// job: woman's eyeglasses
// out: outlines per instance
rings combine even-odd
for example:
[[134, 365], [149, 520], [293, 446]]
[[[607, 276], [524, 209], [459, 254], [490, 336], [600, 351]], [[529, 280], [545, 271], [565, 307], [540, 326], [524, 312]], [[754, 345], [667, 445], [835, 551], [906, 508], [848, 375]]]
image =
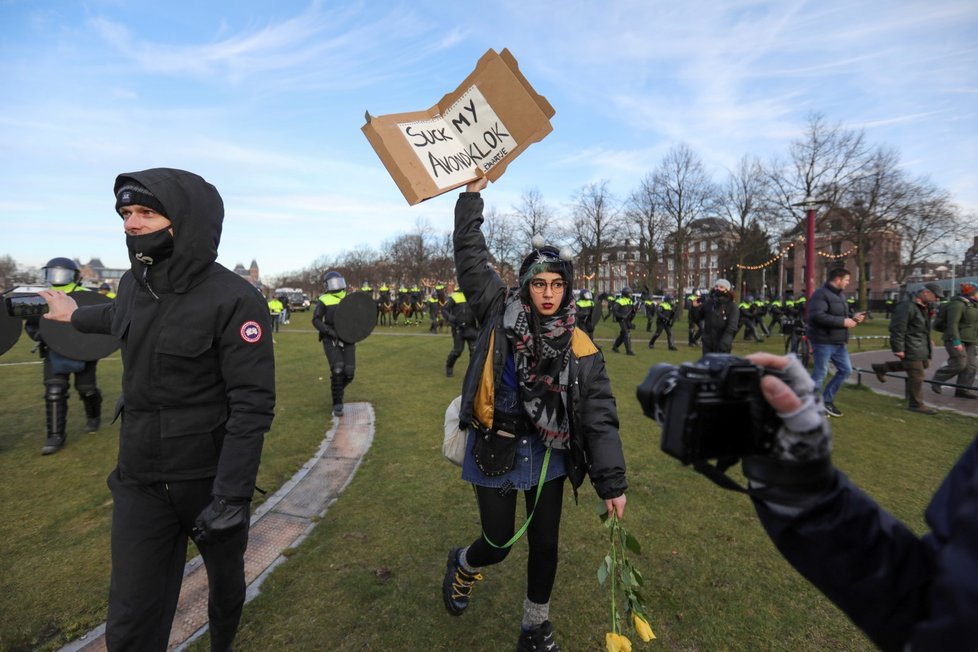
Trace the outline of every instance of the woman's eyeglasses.
[[543, 294], [549, 285], [549, 286], [554, 294], [559, 294], [563, 293], [567, 286], [567, 282], [563, 280], [555, 280], [549, 283], [547, 281], [539, 279], [534, 279], [529, 282], [530, 289], [537, 294]]

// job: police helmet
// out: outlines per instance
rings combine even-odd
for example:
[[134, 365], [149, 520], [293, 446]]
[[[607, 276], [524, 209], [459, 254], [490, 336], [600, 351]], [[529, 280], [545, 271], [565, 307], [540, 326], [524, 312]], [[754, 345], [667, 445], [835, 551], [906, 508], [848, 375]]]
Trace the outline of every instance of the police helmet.
[[590, 291], [585, 289], [581, 291], [580, 296], [581, 300], [589, 300], [587, 301], [593, 300], [593, 296], [591, 292]]
[[631, 294], [631, 289], [627, 286], [626, 286], [621, 289], [621, 296], [627, 296]]
[[72, 283], [77, 283], [80, 279], [80, 267], [72, 260], [65, 257], [57, 257], [49, 260], [43, 268], [44, 280], [49, 284], [53, 286], [63, 286]]
[[101, 291], [111, 291], [111, 286], [107, 283], [104, 282], [100, 284], [99, 289]]
[[666, 294], [665, 296], [664, 294], [663, 300], [669, 302], [673, 301], [673, 296], [670, 294]]
[[338, 271], [328, 271], [324, 276], [323, 281], [326, 292], [337, 292], [345, 290], [347, 286], [344, 278]]

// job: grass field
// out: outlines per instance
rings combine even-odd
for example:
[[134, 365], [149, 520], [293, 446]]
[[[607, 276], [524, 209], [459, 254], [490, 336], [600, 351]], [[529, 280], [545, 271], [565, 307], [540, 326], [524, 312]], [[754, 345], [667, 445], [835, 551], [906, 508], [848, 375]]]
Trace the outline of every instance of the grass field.
[[[347, 401], [371, 401], [376, 412], [376, 437], [353, 481], [313, 532], [268, 579], [260, 596], [246, 606], [236, 650], [496, 650], [514, 648], [524, 596], [525, 542], [518, 543], [505, 563], [490, 570], [463, 618], [449, 618], [441, 602], [440, 584], [448, 548], [469, 542], [479, 533], [472, 489], [459, 479], [457, 469], [440, 458], [443, 411], [460, 387], [464, 356], [452, 380], [442, 373], [451, 339], [404, 326], [381, 329], [358, 347], [357, 378], [348, 390]], [[685, 326], [677, 325], [680, 351], [647, 350], [643, 319], [639, 318], [634, 357], [608, 353], [608, 368], [618, 401], [630, 484], [625, 523], [645, 550], [635, 561], [646, 578], [646, 597], [658, 641], [635, 650], [865, 650], [873, 647], [838, 611], [794, 573], [763, 534], [746, 497], [721, 490], [658, 450], [659, 427], [642, 415], [633, 392], [651, 364], [695, 359], [696, 353], [685, 346]], [[0, 468], [4, 469], [0, 509], [0, 650], [51, 650], [104, 620], [109, 572], [108, 542], [111, 502], [104, 480], [114, 465], [118, 427], [107, 423], [98, 434], [84, 435], [81, 401], [72, 395], [67, 448], [54, 456], [40, 457], [44, 426], [41, 369], [26, 337], [0, 359]], [[942, 476], [975, 434], [978, 420], [949, 413], [930, 418], [900, 410], [900, 400], [847, 386], [837, 399], [847, 416], [833, 421], [836, 463], [883, 505], [919, 532], [926, 531], [921, 514]], [[328, 371], [307, 314], [299, 314], [275, 336], [278, 397], [275, 422], [267, 438], [258, 485], [273, 492], [314, 453], [330, 424]], [[594, 492], [585, 484], [576, 507], [568, 489], [562, 526], [561, 559], [550, 615], [564, 650], [601, 650], [608, 625], [607, 601], [595, 575], [606, 550], [605, 534], [596, 515]], [[99, 380], [109, 409], [119, 393], [121, 365], [117, 354], [99, 363]], [[735, 354], [760, 349], [780, 352], [780, 336], [761, 345], [737, 343]], [[607, 351], [615, 332], [610, 321], [602, 323], [596, 336]], [[864, 334], [885, 333], [884, 319], [859, 327]], [[192, 649], [206, 650], [206, 637]]]

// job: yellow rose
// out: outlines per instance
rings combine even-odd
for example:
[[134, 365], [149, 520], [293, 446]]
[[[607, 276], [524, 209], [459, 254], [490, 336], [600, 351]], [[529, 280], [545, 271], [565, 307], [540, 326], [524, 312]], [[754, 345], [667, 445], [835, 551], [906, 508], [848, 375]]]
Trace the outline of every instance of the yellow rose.
[[656, 638], [648, 622], [636, 614], [633, 614], [633, 623], [637, 633], [644, 642], [648, 642]]
[[632, 647], [631, 643], [629, 639], [623, 635], [618, 635], [619, 647], [620, 652], [632, 652]]

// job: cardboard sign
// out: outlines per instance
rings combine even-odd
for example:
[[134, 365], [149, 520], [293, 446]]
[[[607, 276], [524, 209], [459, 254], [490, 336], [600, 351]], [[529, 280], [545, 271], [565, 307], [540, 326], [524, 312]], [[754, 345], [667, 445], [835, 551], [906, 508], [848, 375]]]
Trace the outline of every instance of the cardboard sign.
[[549, 120], [556, 113], [547, 100], [536, 92], [522, 74], [514, 57], [506, 48], [499, 55], [491, 48], [479, 61], [474, 71], [452, 92], [445, 95], [439, 103], [428, 110], [375, 117], [368, 115], [362, 130], [406, 199], [412, 205], [464, 185], [484, 175], [494, 182], [502, 175], [509, 163], [531, 144], [542, 139], [553, 130]]

